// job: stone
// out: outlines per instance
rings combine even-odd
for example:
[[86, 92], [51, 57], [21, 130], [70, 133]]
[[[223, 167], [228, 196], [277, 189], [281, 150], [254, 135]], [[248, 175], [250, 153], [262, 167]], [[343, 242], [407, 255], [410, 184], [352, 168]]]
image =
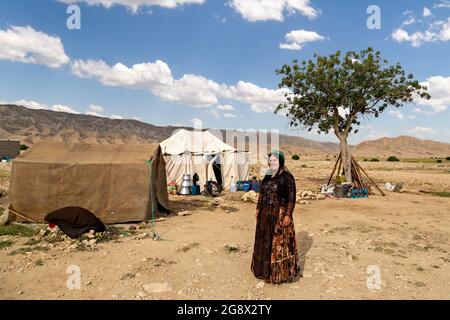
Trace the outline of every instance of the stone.
[[178, 216], [183, 216], [192, 215], [192, 212], [187, 210], [183, 210], [183, 211], [178, 212]]
[[157, 293], [167, 292], [172, 290], [172, 287], [167, 283], [150, 283], [152, 284], [144, 285], [143, 287], [146, 292]]
[[241, 200], [244, 202], [250, 202], [257, 203], [258, 199], [258, 195], [255, 191], [251, 190], [242, 195]]
[[266, 284], [262, 281], [261, 281], [257, 283], [255, 287], [258, 289], [260, 289], [264, 287], [265, 285]]

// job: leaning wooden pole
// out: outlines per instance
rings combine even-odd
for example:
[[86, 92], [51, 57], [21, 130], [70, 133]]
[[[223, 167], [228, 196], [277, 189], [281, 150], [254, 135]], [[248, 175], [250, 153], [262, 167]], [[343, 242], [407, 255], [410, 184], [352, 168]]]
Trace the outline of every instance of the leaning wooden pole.
[[363, 188], [364, 186], [362, 181], [361, 178], [360, 174], [358, 172], [358, 167], [353, 159], [351, 159], [352, 167], [352, 179], [356, 180], [357, 184], [358, 183], [360, 188]]
[[372, 183], [383, 196], [385, 196], [385, 194], [378, 186], [370, 177], [367, 173], [356, 161], [353, 157], [352, 158], [356, 165], [364, 174]]
[[[341, 152], [340, 152], [338, 157], [331, 174], [327, 184], [327, 186], [329, 186], [332, 178], [336, 170], [336, 168], [339, 162], [339, 168], [340, 168]], [[338, 173], [339, 175], [339, 172]]]

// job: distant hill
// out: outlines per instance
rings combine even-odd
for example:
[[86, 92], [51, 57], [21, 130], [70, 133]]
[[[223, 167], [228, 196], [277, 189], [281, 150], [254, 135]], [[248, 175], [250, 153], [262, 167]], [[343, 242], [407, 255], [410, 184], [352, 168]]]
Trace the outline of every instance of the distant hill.
[[402, 158], [417, 158], [440, 157], [446, 157], [450, 156], [450, 144], [448, 143], [439, 142], [432, 140], [424, 140], [409, 136], [401, 136], [393, 138], [383, 138], [375, 140], [365, 141], [358, 144], [353, 148], [353, 154], [361, 156], [376, 156], [386, 158], [392, 155]]
[[[172, 126], [158, 126], [134, 120], [122, 119], [113, 119], [88, 115], [76, 114], [46, 110], [37, 110], [15, 105], [0, 105], [0, 138], [19, 139], [26, 144], [31, 145], [41, 140], [51, 140], [71, 142], [104, 143], [125, 143], [158, 142], [168, 139], [175, 130], [182, 128], [189, 130], [194, 130], [190, 127]], [[279, 135], [279, 141], [282, 146], [288, 145], [302, 153], [335, 153], [338, 149], [338, 143], [320, 142], [299, 137], [284, 135]], [[221, 135], [225, 136], [223, 130]]]
[[[121, 143], [160, 142], [170, 137], [175, 130], [182, 128], [189, 130], [194, 130], [190, 127], [174, 126], [159, 126], [135, 120], [121, 119], [113, 119], [88, 115], [42, 110], [29, 109], [22, 106], [12, 105], [0, 105], [0, 139], [20, 139], [24, 144], [32, 145], [41, 140], [52, 140], [68, 142], [105, 143]], [[395, 138], [383, 138], [376, 140], [365, 141], [351, 148], [356, 156], [379, 157], [387, 157], [391, 155], [402, 157], [445, 157], [450, 156], [450, 144], [429, 140], [423, 140], [408, 136], [402, 136]], [[281, 148], [289, 154], [314, 155], [335, 154], [339, 152], [339, 144], [330, 142], [321, 142], [296, 136], [280, 134], [279, 141]], [[223, 130], [221, 135], [225, 136]]]

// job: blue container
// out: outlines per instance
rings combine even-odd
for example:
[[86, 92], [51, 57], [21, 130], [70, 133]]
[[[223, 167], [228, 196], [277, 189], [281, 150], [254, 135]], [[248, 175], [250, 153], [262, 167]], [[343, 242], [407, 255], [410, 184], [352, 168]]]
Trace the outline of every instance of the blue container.
[[243, 191], [248, 192], [250, 189], [251, 183], [248, 181], [244, 181], [242, 187], [243, 185]]
[[368, 198], [368, 189], [366, 188], [353, 188], [351, 191], [351, 198]]
[[194, 195], [199, 195], [200, 193], [200, 186], [198, 185], [192, 185], [191, 188], [191, 194]]
[[256, 191], [254, 192], [259, 193], [260, 188], [260, 184], [259, 181], [255, 180], [253, 180], [251, 184], [251, 190]]

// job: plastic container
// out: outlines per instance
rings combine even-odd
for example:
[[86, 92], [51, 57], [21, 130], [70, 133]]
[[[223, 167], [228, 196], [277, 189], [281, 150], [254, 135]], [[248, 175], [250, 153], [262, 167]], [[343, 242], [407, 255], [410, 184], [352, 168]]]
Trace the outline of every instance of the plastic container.
[[198, 185], [192, 185], [191, 188], [191, 194], [194, 195], [199, 195], [200, 193], [200, 186]]
[[258, 180], [257, 180], [255, 176], [253, 180], [251, 183], [251, 190], [252, 190], [257, 193], [259, 193], [260, 188], [260, 184]]
[[334, 189], [335, 197], [338, 198], [344, 198], [344, 186], [339, 184], [337, 184]]
[[237, 191], [237, 187], [234, 181], [233, 176], [231, 178], [231, 184], [229, 188], [229, 191], [234, 193], [235, 192]]

